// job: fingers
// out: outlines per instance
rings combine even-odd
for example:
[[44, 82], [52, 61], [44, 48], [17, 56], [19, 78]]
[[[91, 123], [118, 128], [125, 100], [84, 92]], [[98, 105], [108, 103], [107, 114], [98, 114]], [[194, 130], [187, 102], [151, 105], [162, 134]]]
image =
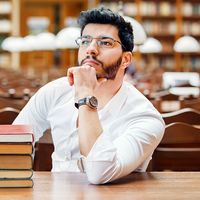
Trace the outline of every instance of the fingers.
[[79, 66], [68, 68], [67, 73], [67, 75], [69, 83], [71, 86], [77, 83], [85, 83], [90, 82], [94, 84], [101, 84], [107, 81], [107, 79], [105, 78], [101, 78], [97, 80], [96, 75], [96, 70], [88, 65], [82, 65], [84, 66]]
[[73, 74], [74, 68], [72, 67], [73, 68], [68, 68], [67, 73], [68, 80], [71, 87], [74, 83], [74, 75]]
[[94, 70], [93, 74], [94, 73], [96, 73], [95, 69], [92, 68], [88, 65], [82, 65], [84, 66], [79, 66], [68, 68], [67, 73], [68, 80], [70, 85], [73, 85], [74, 83], [74, 81], [76, 74], [79, 75], [77, 74], [81, 75], [81, 74], [83, 75], [85, 73], [89, 73], [90, 70]]

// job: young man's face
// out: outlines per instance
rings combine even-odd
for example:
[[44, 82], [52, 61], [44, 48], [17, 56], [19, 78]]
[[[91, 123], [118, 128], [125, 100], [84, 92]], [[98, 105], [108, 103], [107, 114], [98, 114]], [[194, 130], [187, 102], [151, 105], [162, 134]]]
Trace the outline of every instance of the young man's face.
[[101, 78], [114, 79], [117, 73], [120, 66], [121, 66], [122, 56], [122, 48], [118, 34], [118, 31], [116, 27], [108, 24], [89, 24], [87, 25], [86, 25], [83, 31], [82, 36], [83, 39], [81, 40], [82, 44], [79, 49], [78, 58], [79, 65], [88, 65], [95, 68], [97, 73], [97, 78]]

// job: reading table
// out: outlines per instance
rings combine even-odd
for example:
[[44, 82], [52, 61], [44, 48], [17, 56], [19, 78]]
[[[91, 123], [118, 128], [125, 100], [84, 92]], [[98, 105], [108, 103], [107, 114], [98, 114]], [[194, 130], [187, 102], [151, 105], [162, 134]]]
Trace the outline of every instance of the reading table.
[[34, 172], [33, 178], [34, 182], [34, 188], [0, 188], [0, 199], [5, 200], [130, 200], [194, 200], [200, 200], [200, 172], [155, 172], [137, 173], [133, 173], [130, 175], [112, 183], [103, 185], [93, 185], [89, 184], [85, 174], [75, 173]]

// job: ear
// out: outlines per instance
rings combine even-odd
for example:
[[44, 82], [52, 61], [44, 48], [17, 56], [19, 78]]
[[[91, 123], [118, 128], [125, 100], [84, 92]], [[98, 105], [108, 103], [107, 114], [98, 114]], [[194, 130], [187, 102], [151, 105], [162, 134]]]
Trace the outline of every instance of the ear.
[[133, 56], [131, 52], [123, 52], [122, 61], [121, 68], [125, 70], [130, 64], [132, 61], [132, 56]]

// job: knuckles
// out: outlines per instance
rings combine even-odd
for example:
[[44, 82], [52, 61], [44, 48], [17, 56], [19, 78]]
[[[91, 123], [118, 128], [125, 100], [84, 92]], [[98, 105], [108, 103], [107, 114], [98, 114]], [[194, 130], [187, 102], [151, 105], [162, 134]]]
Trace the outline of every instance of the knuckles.
[[96, 77], [96, 72], [95, 68], [92, 67], [88, 65], [85, 65], [81, 66], [73, 67], [69, 68], [67, 73], [69, 77], [73, 77], [76, 76], [74, 77], [84, 76], [88, 76], [88, 77], [92, 76]]

